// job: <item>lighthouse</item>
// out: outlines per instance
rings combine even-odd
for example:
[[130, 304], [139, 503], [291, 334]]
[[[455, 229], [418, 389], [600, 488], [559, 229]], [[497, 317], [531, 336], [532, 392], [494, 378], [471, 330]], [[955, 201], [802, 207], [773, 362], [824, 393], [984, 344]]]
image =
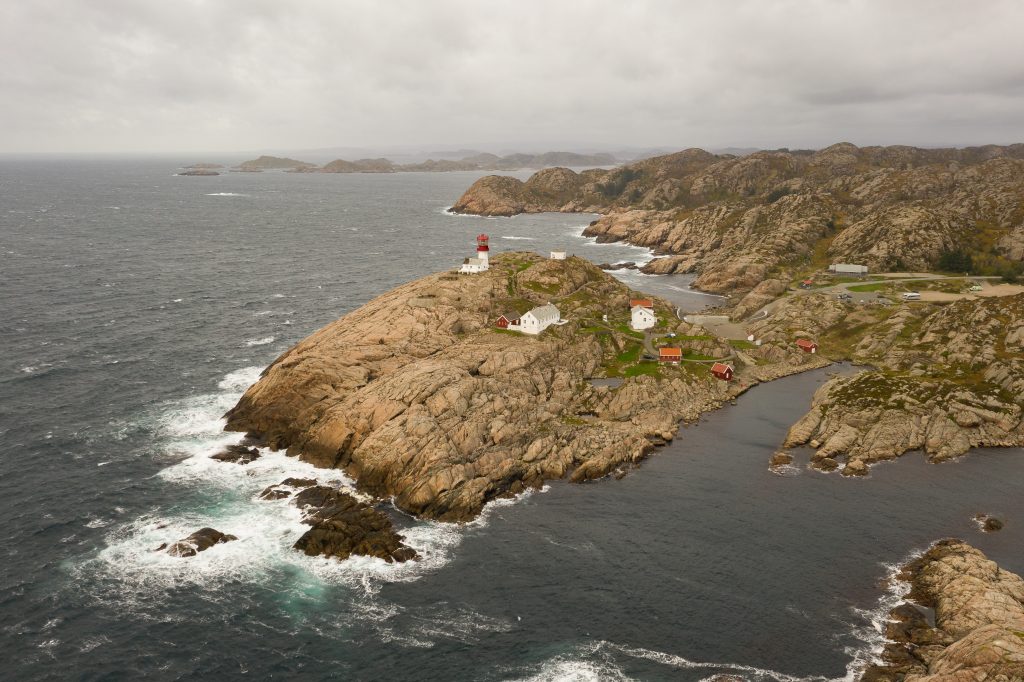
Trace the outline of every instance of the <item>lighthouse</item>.
[[488, 243], [489, 239], [488, 235], [484, 234], [480, 234], [477, 238], [477, 253], [475, 258], [466, 258], [458, 271], [461, 274], [475, 274], [489, 270], [489, 247]]
[[489, 269], [489, 238], [487, 234], [481, 234], [477, 236], [477, 257], [481, 263], [481, 270], [485, 270]]

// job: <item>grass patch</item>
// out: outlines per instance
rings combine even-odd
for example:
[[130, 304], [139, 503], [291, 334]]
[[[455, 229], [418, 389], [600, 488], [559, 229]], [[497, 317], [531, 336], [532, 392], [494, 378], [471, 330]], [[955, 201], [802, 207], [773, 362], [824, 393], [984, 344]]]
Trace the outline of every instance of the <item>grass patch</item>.
[[623, 373], [625, 377], [634, 377], [643, 375], [652, 376], [657, 378], [661, 378], [661, 368], [657, 362], [644, 362], [632, 366], [625, 369]]
[[876, 282], [878, 283], [867, 284], [848, 287], [847, 290], [853, 292], [875, 292], [882, 291], [891, 286], [891, 282]]
[[742, 340], [731, 339], [727, 341], [731, 347], [737, 349], [741, 349], [748, 350], [756, 348], [756, 345], [752, 342], [748, 341], [744, 339]]

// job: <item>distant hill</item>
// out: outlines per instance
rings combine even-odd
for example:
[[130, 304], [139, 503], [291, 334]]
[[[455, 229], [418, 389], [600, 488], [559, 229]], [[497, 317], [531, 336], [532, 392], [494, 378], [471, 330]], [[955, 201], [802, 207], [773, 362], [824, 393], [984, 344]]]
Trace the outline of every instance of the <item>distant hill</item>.
[[300, 161], [263, 156], [256, 160], [242, 163], [241, 170], [261, 170], [267, 168], [282, 168], [295, 172], [353, 173], [436, 172], [493, 170], [498, 171], [512, 171], [525, 168], [539, 169], [557, 166], [586, 167], [613, 166], [617, 164], [617, 158], [608, 153], [582, 154], [571, 152], [548, 152], [541, 154], [516, 153], [503, 156], [480, 152], [458, 160], [446, 159], [428, 159], [420, 163], [398, 164], [386, 158], [362, 159], [354, 160], [336, 159], [320, 167]]
[[302, 168], [315, 167], [315, 164], [305, 162], [283, 157], [278, 157], [263, 155], [256, 159], [243, 162], [238, 166], [242, 170], [247, 171], [281, 169], [297, 169]]

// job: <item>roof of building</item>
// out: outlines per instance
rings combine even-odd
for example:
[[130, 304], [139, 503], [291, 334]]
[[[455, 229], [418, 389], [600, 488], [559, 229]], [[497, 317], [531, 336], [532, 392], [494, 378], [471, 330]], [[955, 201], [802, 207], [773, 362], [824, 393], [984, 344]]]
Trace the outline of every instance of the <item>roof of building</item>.
[[800, 338], [802, 339], [797, 339], [796, 344], [801, 347], [807, 347], [818, 346], [815, 342], [806, 339]]
[[681, 359], [682, 353], [681, 348], [675, 347], [662, 347], [658, 350], [661, 357], [680, 357]]
[[717, 362], [712, 365], [711, 372], [731, 372], [734, 370], [730, 365], [718, 362]]
[[552, 304], [548, 304], [531, 309], [527, 314], [531, 314], [540, 322], [550, 322], [557, 321], [560, 317], [560, 313], [557, 307]]
[[636, 307], [653, 308], [653, 300], [648, 298], [640, 298], [636, 299], [630, 299], [629, 304], [631, 308]]

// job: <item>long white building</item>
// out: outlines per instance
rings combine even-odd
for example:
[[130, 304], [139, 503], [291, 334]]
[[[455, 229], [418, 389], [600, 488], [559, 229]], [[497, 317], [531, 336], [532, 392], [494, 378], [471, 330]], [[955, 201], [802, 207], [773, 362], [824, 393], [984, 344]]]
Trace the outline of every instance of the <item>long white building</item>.
[[560, 317], [560, 313], [557, 307], [552, 304], [548, 304], [534, 308], [520, 317], [519, 325], [510, 328], [527, 334], [536, 335], [544, 331], [546, 328], [559, 321]]

